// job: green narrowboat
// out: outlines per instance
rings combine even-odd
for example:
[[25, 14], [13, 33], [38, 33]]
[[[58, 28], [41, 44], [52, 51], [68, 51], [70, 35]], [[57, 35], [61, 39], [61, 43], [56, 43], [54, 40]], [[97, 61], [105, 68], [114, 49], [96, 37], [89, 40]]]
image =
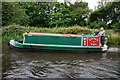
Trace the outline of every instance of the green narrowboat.
[[62, 34], [46, 33], [41, 33], [31, 32], [27, 32], [23, 34], [23, 40], [19, 41], [20, 40], [13, 40], [13, 39], [9, 41], [9, 46], [12, 48], [27, 49], [35, 49], [44, 50], [42, 49], [47, 50], [64, 50], [79, 51], [93, 51], [106, 52], [108, 48], [108, 47], [105, 43], [104, 47], [101, 47], [100, 38], [99, 36], [88, 35], [84, 35], [70, 34]]

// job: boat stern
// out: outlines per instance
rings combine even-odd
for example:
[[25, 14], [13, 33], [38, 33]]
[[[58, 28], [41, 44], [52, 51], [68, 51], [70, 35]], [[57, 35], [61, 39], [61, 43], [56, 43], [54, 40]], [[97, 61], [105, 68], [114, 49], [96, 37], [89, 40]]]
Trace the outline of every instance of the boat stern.
[[101, 46], [102, 50], [102, 52], [107, 52], [108, 48], [109, 47], [105, 44], [102, 48]]

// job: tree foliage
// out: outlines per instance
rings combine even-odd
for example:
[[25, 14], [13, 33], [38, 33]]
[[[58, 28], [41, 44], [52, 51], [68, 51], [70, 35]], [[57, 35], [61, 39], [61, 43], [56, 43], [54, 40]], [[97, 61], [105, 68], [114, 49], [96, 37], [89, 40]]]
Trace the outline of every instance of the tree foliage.
[[91, 28], [98, 28], [103, 27], [107, 29], [108, 28], [113, 28], [117, 31], [119, 29], [120, 17], [120, 1], [118, 2], [106, 2], [106, 0], [101, 0], [98, 5], [96, 10], [92, 11], [89, 9], [88, 4], [89, 3], [85, 2], [77, 0], [74, 4], [69, 2], [59, 3], [61, 2], [3, 2], [2, 5], [2, 25], [4, 26], [12, 24], [18, 24], [22, 25], [27, 26], [45, 27], [65, 26], [69, 26], [76, 25], [76, 24], [80, 26], [87, 26]]
[[70, 5], [70, 10], [74, 12], [75, 16], [74, 21], [75, 19], [74, 24], [76, 24], [81, 26], [85, 26], [87, 23], [86, 24], [86, 19], [87, 19], [91, 10], [91, 9], [88, 8], [88, 3], [87, 2], [83, 2], [79, 1], [81, 2], [78, 1], [74, 3], [75, 4], [69, 3]]
[[14, 23], [22, 25], [26, 25], [29, 24], [29, 17], [27, 14], [26, 16], [25, 9], [21, 9], [18, 3], [16, 2], [3, 2], [2, 5], [2, 24], [3, 26], [13, 24]]
[[84, 2], [75, 2], [75, 4], [69, 3], [69, 4], [71, 5], [67, 5], [68, 3], [64, 2], [65, 3], [53, 2], [22, 2], [16, 3], [18, 2], [13, 2], [9, 3], [9, 2], [7, 3], [3, 3], [3, 26], [6, 25], [12, 24], [14, 23], [22, 25], [36, 26], [41, 27], [47, 27], [62, 26], [66, 26], [73, 25], [77, 24], [82, 26], [86, 25], [86, 20], [90, 11], [90, 9], [88, 7], [88, 3]]
[[39, 27], [44, 26], [42, 27], [46, 26], [46, 19], [44, 18], [48, 15], [45, 13], [46, 11], [47, 6], [46, 8], [47, 4], [48, 3], [37, 2], [39, 3], [33, 2], [26, 2], [21, 4], [23, 8], [24, 8], [26, 9], [26, 13], [29, 17], [30, 21], [29, 25], [32, 26], [41, 26]]
[[[120, 22], [120, 2], [109, 2], [104, 5], [102, 3], [100, 7], [99, 6], [97, 10], [93, 11], [90, 15], [89, 19], [88, 20], [89, 23], [91, 23], [95, 21], [100, 22], [101, 21], [105, 21], [107, 24], [112, 25], [117, 23]], [[111, 28], [110, 26], [109, 28]]]
[[68, 5], [67, 4], [59, 3], [55, 3], [55, 5], [54, 5], [52, 10], [51, 11], [49, 15], [49, 20], [50, 20], [49, 24], [52, 26], [57, 26], [55, 25], [60, 26], [64, 26], [62, 25], [66, 26], [64, 25], [70, 25], [70, 24], [72, 21], [74, 17], [74, 13], [70, 11]]

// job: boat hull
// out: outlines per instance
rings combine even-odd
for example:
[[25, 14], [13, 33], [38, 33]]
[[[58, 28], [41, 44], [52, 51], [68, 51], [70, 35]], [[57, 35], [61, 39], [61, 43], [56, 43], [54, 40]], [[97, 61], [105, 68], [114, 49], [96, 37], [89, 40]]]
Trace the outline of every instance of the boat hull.
[[74, 51], [89, 52], [105, 52], [108, 50], [106, 49], [103, 50], [102, 48], [98, 47], [84, 47], [80, 46], [68, 45], [52, 45], [48, 44], [50, 45], [42, 44], [25, 44], [18, 42], [20, 41], [10, 40], [9, 45], [12, 49], [26, 50], [30, 50], [39, 51], [37, 50], [46, 51], [68, 51], [66, 52], [71, 51], [69, 52], [73, 51], [74, 53]]

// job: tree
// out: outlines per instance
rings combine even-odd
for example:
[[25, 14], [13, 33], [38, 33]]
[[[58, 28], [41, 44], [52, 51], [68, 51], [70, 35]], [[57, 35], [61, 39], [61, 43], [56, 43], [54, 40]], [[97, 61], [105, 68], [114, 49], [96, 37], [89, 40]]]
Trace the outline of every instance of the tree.
[[88, 8], [88, 3], [86, 2], [79, 1], [81, 2], [78, 1], [73, 4], [69, 2], [70, 6], [69, 10], [70, 9], [73, 13], [74, 12], [75, 15], [74, 20], [74, 24], [81, 25], [79, 26], [83, 26], [87, 25], [86, 20], [88, 17], [91, 10]]
[[49, 18], [50, 22], [48, 23], [52, 26], [61, 26], [70, 25], [70, 24], [72, 21], [74, 17], [74, 16], [73, 12], [70, 11], [68, 6], [65, 2], [64, 4], [62, 3], [56, 2], [55, 5], [54, 5], [52, 10], [49, 15], [50, 15]]
[[53, 5], [54, 7], [54, 2], [24, 2], [26, 3], [21, 3], [22, 8], [25, 8], [26, 9], [26, 13], [29, 17], [30, 21], [29, 25], [31, 26], [44, 27], [49, 27], [49, 18], [50, 10], [51, 12]]
[[[105, 4], [105, 5], [100, 7], [96, 10], [91, 13], [89, 19], [88, 17], [88, 22], [91, 23], [95, 21], [100, 22], [101, 21], [105, 21], [108, 25], [112, 25], [116, 23], [120, 22], [120, 8], [119, 4], [120, 6], [120, 1], [118, 2], [109, 2]], [[110, 26], [109, 28], [111, 28]]]
[[14, 23], [17, 24], [24, 25], [28, 25], [29, 23], [29, 16], [26, 15], [25, 10], [26, 9], [21, 9], [19, 4], [16, 2], [3, 2], [2, 5], [2, 25], [4, 26], [9, 25]]

